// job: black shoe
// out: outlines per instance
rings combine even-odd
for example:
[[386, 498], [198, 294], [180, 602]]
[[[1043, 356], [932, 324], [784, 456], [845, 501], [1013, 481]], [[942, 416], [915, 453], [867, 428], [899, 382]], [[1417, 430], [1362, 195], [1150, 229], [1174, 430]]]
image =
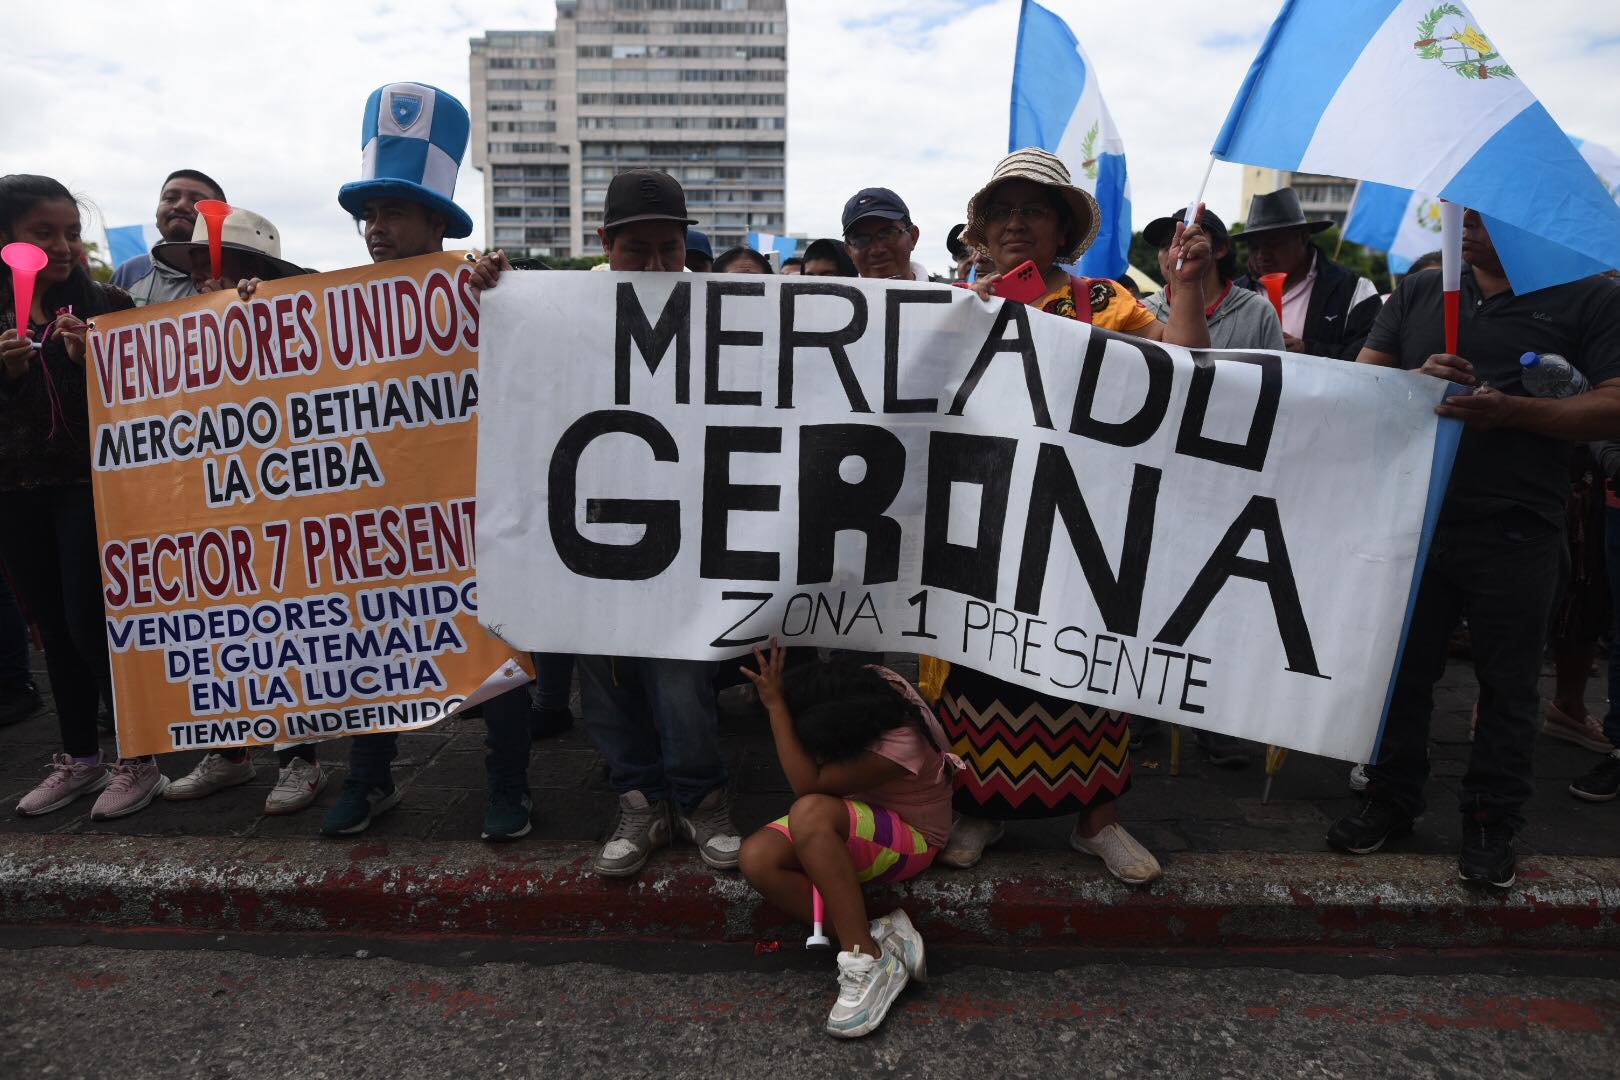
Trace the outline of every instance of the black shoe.
[[1141, 745], [1157, 739], [1162, 731], [1163, 725], [1161, 721], [1155, 718], [1136, 715], [1132, 715], [1129, 722], [1130, 740], [1133, 745]]
[[1378, 851], [1389, 839], [1411, 834], [1415, 820], [1395, 804], [1369, 795], [1357, 812], [1340, 819], [1331, 826], [1326, 837], [1327, 844], [1334, 849], [1345, 853], [1361, 855]]
[[529, 715], [532, 739], [537, 740], [558, 737], [570, 730], [574, 722], [574, 718], [570, 709], [566, 707], [553, 707], [547, 708], [531, 707]]
[[526, 787], [514, 784], [500, 784], [491, 782], [481, 838], [488, 841], [511, 841], [528, 834], [532, 827], [532, 800]]
[[1568, 789], [1571, 795], [1590, 802], [1609, 802], [1620, 796], [1620, 750], [1615, 750], [1583, 777], [1571, 783]]
[[8, 725], [20, 722], [33, 715], [43, 705], [43, 699], [35, 683], [28, 678], [12, 683], [7, 683], [0, 690], [0, 725]]
[[1513, 845], [1513, 828], [1501, 820], [1481, 813], [1476, 813], [1464, 818], [1464, 837], [1459, 857], [1459, 872], [1462, 880], [1474, 884], [1484, 884], [1504, 889], [1513, 885], [1516, 879], [1516, 856]]
[[1196, 735], [1196, 741], [1210, 763], [1218, 767], [1235, 769], [1248, 766], [1250, 759], [1245, 743], [1241, 739], [1207, 731], [1199, 730]]
[[750, 683], [743, 683], [724, 688], [718, 693], [716, 701], [718, 714], [725, 719], [736, 721], [754, 718], [763, 713], [757, 689]]

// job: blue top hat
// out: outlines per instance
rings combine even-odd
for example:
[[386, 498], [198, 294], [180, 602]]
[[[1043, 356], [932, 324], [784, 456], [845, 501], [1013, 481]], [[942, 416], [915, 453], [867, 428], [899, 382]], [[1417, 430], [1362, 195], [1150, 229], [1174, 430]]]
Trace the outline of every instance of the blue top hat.
[[468, 141], [471, 120], [464, 106], [450, 94], [423, 83], [401, 82], [380, 87], [368, 97], [362, 128], [362, 179], [342, 186], [337, 197], [341, 206], [357, 219], [362, 216], [365, 201], [380, 198], [396, 198], [419, 203], [448, 216], [447, 237], [468, 237], [474, 228], [470, 216], [452, 201], [456, 178]]

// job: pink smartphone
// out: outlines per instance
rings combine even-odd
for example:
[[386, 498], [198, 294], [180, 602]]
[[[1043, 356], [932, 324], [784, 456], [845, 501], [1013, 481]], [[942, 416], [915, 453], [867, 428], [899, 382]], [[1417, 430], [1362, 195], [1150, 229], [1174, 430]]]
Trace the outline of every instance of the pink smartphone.
[[1037, 300], [1047, 292], [1046, 287], [1035, 263], [1031, 259], [1026, 261], [1003, 276], [995, 285], [992, 291], [996, 296], [1027, 304]]

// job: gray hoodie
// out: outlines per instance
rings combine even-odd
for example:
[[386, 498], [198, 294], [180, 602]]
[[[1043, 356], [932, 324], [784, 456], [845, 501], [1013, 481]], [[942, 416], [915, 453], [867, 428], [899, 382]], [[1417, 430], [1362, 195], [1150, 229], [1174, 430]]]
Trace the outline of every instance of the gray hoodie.
[[[1212, 349], [1251, 349], [1285, 351], [1285, 346], [1281, 323], [1269, 299], [1249, 290], [1233, 286], [1208, 320]], [[1159, 321], [1167, 323], [1169, 319], [1169, 300], [1166, 292], [1162, 291], [1147, 298], [1144, 303]]]
[[137, 306], [162, 303], [195, 295], [196, 291], [191, 275], [178, 270], [146, 254], [134, 257], [119, 265], [111, 282], [127, 291]]

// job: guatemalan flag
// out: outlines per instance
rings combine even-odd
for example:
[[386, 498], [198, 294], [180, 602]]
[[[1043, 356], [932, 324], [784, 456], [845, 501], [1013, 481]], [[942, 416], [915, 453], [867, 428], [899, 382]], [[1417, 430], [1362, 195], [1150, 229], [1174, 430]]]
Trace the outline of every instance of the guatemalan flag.
[[1131, 233], [1130, 190], [1122, 141], [1102, 97], [1095, 69], [1064, 20], [1032, 0], [1023, 0], [1012, 81], [1009, 152], [1034, 146], [1057, 155], [1069, 170], [1075, 185], [1091, 192], [1100, 204], [1101, 218], [1098, 238], [1078, 263], [1081, 275], [1121, 279], [1127, 271]]
[[[1422, 255], [1439, 249], [1441, 226], [1440, 197], [1389, 185], [1364, 182], [1357, 192], [1345, 230], [1345, 239], [1386, 253], [1390, 270], [1398, 274], [1405, 273], [1415, 259]], [[1599, 144], [1572, 137], [1572, 142], [1614, 199], [1620, 203], [1620, 155]]]
[[155, 224], [146, 223], [141, 225], [107, 227], [108, 257], [111, 265], [117, 267], [128, 260], [147, 253], [161, 238]]
[[1463, 4], [1428, 0], [1287, 0], [1251, 67], [1212, 152], [1221, 159], [1281, 169], [1344, 176], [1441, 196], [1481, 212], [1515, 291], [1523, 294], [1620, 265], [1620, 207]]
[[791, 237], [759, 232], [748, 232], [746, 240], [748, 247], [763, 254], [768, 254], [773, 251], [777, 252], [782, 261], [796, 256], [799, 241]]

